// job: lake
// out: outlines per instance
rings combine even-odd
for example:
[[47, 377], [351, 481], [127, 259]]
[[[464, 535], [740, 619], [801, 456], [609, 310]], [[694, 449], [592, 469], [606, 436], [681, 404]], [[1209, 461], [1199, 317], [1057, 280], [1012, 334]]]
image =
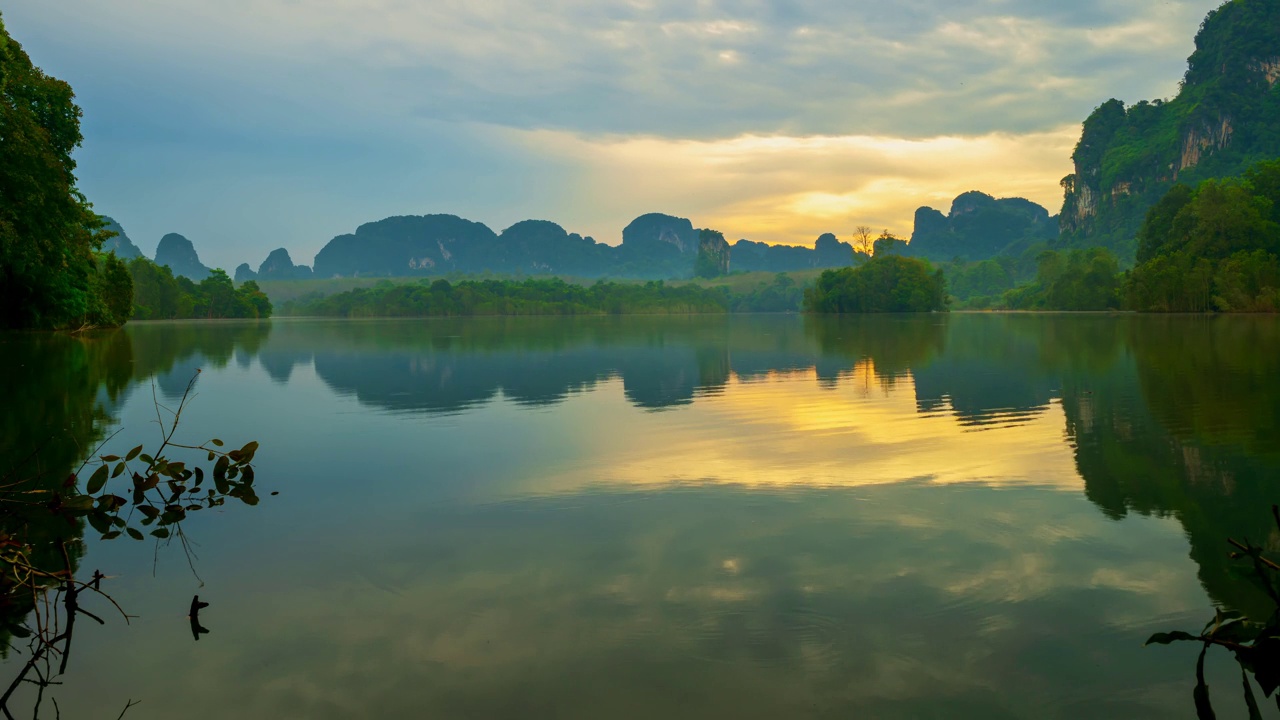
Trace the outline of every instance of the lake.
[[[186, 521], [195, 556], [190, 563], [178, 544], [87, 538], [80, 575], [100, 569], [112, 578], [103, 586], [134, 618], [128, 625], [97, 597], [84, 600], [107, 624], [82, 623], [64, 686], [52, 690], [64, 718], [113, 717], [132, 699], [127, 718], [1135, 718], [1191, 718], [1196, 645], [1142, 646], [1153, 631], [1199, 630], [1219, 604], [1266, 616], [1268, 604], [1246, 568], [1228, 559], [1228, 536], [1280, 545], [1268, 509], [1280, 496], [1280, 323], [1275, 318], [955, 314], [837, 319], [790, 316], [439, 319], [396, 321], [279, 320], [268, 323], [140, 323], [92, 337], [0, 335], [7, 394], [0, 456], [8, 467], [37, 449], [42, 468], [62, 473], [112, 431], [102, 453], [158, 444], [157, 404], [173, 408], [198, 368], [202, 371], [177, 433], [184, 442], [257, 440], [258, 507], [229, 504]], [[1220, 651], [1209, 655], [1209, 681], [1222, 718], [1243, 714], [1238, 666]], [[211, 604], [200, 616], [209, 633], [194, 641], [185, 615], [195, 593]]]

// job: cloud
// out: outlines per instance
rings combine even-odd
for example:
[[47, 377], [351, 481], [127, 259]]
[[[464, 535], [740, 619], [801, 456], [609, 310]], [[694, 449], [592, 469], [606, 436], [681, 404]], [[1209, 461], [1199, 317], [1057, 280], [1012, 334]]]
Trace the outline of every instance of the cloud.
[[511, 141], [524, 146], [526, 151], [576, 163], [580, 182], [567, 189], [582, 206], [576, 228], [606, 241], [617, 241], [620, 228], [604, 226], [605, 219], [630, 211], [653, 208], [688, 214], [700, 225], [715, 227], [730, 236], [770, 242], [810, 243], [823, 231], [846, 235], [854, 225], [867, 224], [909, 236], [916, 207], [927, 204], [947, 212], [954, 197], [974, 188], [996, 195], [1026, 197], [1056, 211], [1062, 196], [1056, 181], [1070, 171], [1069, 156], [1078, 137], [1078, 128], [1065, 126], [1046, 132], [1019, 134], [994, 133], [978, 136], [941, 136], [917, 139], [864, 135], [828, 136], [745, 135], [721, 140], [672, 140], [655, 137], [592, 137], [550, 130], [500, 132]]
[[[1070, 13], [1038, 3], [989, 0], [958, 4], [937, 0], [900, 4], [794, 2], [599, 2], [595, 0], [478, 0], [423, 3], [409, 0], [232, 0], [214, 5], [192, 1], [119, 0], [108, 6], [86, 0], [67, 0], [76, 11], [63, 20], [72, 30], [117, 33], [113, 50], [134, 57], [164, 55], [201, 76], [225, 74], [249, 84], [271, 81], [282, 95], [332, 99], [374, 112], [392, 111], [443, 120], [587, 132], [640, 133], [671, 137], [723, 137], [749, 133], [938, 135], [1043, 129], [1076, 119], [1111, 93], [1166, 94], [1174, 88], [1197, 21], [1212, 4], [1204, 2], [1165, 3], [1156, 22], [1149, 2], [1074, 5]], [[1047, 94], [1042, 91], [1045, 78], [1075, 78]], [[19, 15], [41, 15], [19, 2]]]
[[147, 245], [167, 231], [184, 231], [218, 264], [256, 263], [270, 249], [284, 244], [305, 261], [332, 236], [384, 215], [453, 211], [498, 227], [536, 215], [613, 242], [630, 219], [651, 209], [678, 213], [736, 236], [803, 243], [846, 222], [875, 224], [907, 235], [911, 212], [919, 204], [943, 205], [964, 189], [1026, 196], [1056, 211], [1072, 135], [1088, 112], [1111, 96], [1135, 101], [1174, 93], [1199, 20], [1218, 0], [1047, 3], [1029, 0], [871, 2], [672, 0], [307, 0], [112, 0], [15, 0], [5, 5], [5, 22], [41, 66], [73, 83], [86, 113], [81, 187]]

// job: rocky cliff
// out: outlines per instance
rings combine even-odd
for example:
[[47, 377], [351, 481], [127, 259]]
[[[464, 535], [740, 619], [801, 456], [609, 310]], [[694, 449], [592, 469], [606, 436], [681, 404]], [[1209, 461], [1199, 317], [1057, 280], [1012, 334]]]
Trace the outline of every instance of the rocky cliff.
[[156, 265], [169, 266], [175, 276], [184, 276], [195, 282], [202, 280], [210, 274], [210, 269], [202, 264], [191, 241], [179, 234], [171, 233], [164, 236], [158, 244], [155, 256]]
[[690, 276], [699, 250], [698, 235], [688, 219], [654, 213], [639, 217], [624, 229], [621, 246], [606, 245], [545, 220], [524, 220], [497, 234], [483, 224], [448, 215], [406, 216], [389, 218], [360, 226], [354, 234], [335, 237], [315, 256], [315, 277], [356, 276], [425, 276], [451, 273], [556, 274], [589, 277], [673, 278]]
[[1058, 235], [1058, 225], [1042, 206], [1022, 198], [997, 199], [983, 192], [971, 191], [958, 196], [953, 202], [947, 215], [927, 206], [916, 210], [913, 234], [904, 254], [936, 261], [948, 261], [957, 257], [976, 262], [1002, 254], [1018, 254], [1032, 243], [1050, 241]]
[[1068, 246], [1102, 245], [1111, 248], [1126, 261], [1132, 260], [1136, 249], [1135, 237], [1147, 210], [1177, 182], [1193, 184], [1206, 178], [1238, 175], [1256, 160], [1280, 156], [1280, 0], [1233, 0], [1210, 12], [1201, 26], [1178, 96], [1171, 101], [1143, 101], [1129, 107], [1115, 98], [1099, 106], [1084, 123], [1081, 139], [1073, 155], [1074, 172], [1063, 180], [1064, 202], [1060, 218], [1063, 243]]
[[114, 252], [117, 257], [126, 260], [142, 256], [142, 252], [129, 238], [122, 227], [112, 218], [105, 216], [100, 217], [106, 223], [105, 229], [114, 232], [115, 236], [105, 241], [101, 249], [102, 252]]
[[846, 267], [856, 262], [852, 244], [838, 240], [834, 234], [825, 233], [816, 240], [813, 247], [785, 245], [774, 245], [742, 239], [733, 244], [731, 249], [732, 267], [733, 271], [751, 271], [785, 272], [819, 268]]
[[277, 280], [310, 279], [313, 275], [311, 268], [304, 265], [295, 265], [286, 249], [278, 248], [270, 253], [259, 267], [256, 273], [256, 279], [269, 280]]
[[704, 229], [699, 231], [699, 243], [698, 254], [694, 268], [694, 273], [696, 277], [710, 278], [728, 275], [730, 268], [730, 247], [722, 233], [712, 230]]

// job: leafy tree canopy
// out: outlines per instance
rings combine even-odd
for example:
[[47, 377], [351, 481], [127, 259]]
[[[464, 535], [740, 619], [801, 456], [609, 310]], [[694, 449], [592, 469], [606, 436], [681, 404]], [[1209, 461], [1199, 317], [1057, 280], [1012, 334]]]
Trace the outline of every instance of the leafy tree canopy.
[[59, 327], [94, 324], [116, 324], [124, 320], [113, 313], [124, 290], [119, 269], [94, 254], [109, 234], [102, 230], [104, 223], [76, 187], [72, 151], [81, 144], [80, 113], [70, 85], [41, 71], [7, 32], [0, 18], [0, 327]]

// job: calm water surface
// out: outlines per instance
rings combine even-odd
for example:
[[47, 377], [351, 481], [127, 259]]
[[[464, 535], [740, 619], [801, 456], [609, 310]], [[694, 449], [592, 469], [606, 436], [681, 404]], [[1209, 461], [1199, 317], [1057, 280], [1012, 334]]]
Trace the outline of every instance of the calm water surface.
[[[6, 461], [37, 445], [48, 467], [69, 466], [81, 448], [119, 429], [104, 453], [156, 442], [155, 400], [172, 406], [197, 368], [203, 370], [178, 438], [261, 442], [256, 464], [262, 504], [199, 514], [185, 525], [196, 546], [195, 577], [179, 547], [89, 539], [80, 571], [105, 570], [114, 597], [138, 619], [78, 629], [76, 656], [57, 698], [64, 718], [113, 716], [131, 698], [130, 718], [1075, 718], [1190, 717], [1195, 647], [1141, 647], [1152, 631], [1200, 628], [1216, 603], [1266, 613], [1260, 592], [1226, 557], [1228, 535], [1280, 543], [1268, 525], [1269, 505], [1280, 500], [1280, 323], [1273, 319], [957, 315], [828, 320], [792, 316], [141, 324], [101, 337], [0, 336], [6, 393], [0, 454]], [[1222, 654], [1209, 665], [1220, 717], [1240, 712], [1238, 668]], [[211, 633], [194, 643], [184, 615], [195, 592], [212, 604], [201, 615]]]

